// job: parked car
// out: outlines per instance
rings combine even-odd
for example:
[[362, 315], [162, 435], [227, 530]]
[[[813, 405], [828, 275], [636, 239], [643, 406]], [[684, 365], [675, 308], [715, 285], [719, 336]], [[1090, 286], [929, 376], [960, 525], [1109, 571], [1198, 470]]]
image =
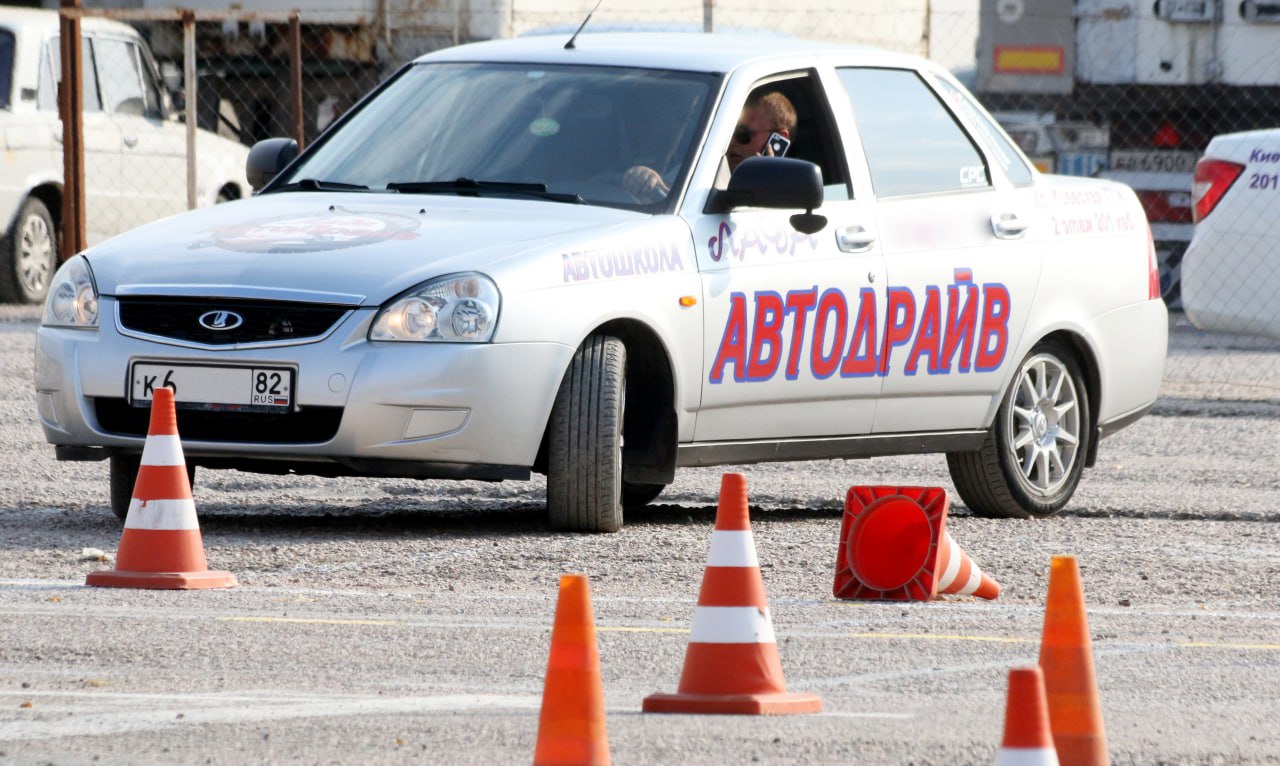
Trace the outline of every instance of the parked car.
[[1212, 140], [1196, 166], [1192, 191], [1196, 224], [1183, 266], [1184, 308], [1189, 319], [1200, 329], [1260, 335], [1280, 339], [1280, 307], [1275, 297], [1280, 291], [1280, 174], [1280, 128], [1219, 135]]
[[[186, 129], [176, 118], [148, 47], [136, 30], [122, 23], [89, 17], [82, 20], [86, 235], [92, 245], [128, 229], [187, 209]], [[5, 154], [0, 178], [0, 301], [37, 303], [43, 300], [57, 264], [63, 187], [62, 132], [56, 97], [61, 65], [57, 12], [4, 6], [0, 8], [0, 144]], [[243, 170], [248, 148], [202, 129], [197, 136], [197, 201], [203, 205], [250, 194]]]
[[[257, 196], [150, 224], [88, 250], [58, 271], [38, 335], [36, 375], [40, 421], [60, 460], [111, 459], [111, 507], [124, 516], [156, 386], [173, 386], [188, 464], [259, 472], [500, 480], [546, 473], [549, 521], [556, 528], [611, 531], [660, 493], [681, 466], [944, 452], [961, 499], [980, 515], [1047, 516], [1066, 505], [1103, 437], [1141, 417], [1157, 400], [1168, 329], [1148, 227], [1132, 190], [1111, 181], [1041, 175], [951, 74], [917, 57], [775, 37], [583, 34], [575, 39], [541, 36], [460, 46], [422, 56], [384, 83], [300, 155], [288, 138], [260, 142], [248, 157]], [[797, 117], [761, 124], [743, 105], [770, 91], [786, 97]], [[788, 156], [747, 156], [731, 174], [726, 154], [748, 155], [770, 130], [787, 132]], [[638, 167], [661, 178], [640, 197], [628, 183]]]

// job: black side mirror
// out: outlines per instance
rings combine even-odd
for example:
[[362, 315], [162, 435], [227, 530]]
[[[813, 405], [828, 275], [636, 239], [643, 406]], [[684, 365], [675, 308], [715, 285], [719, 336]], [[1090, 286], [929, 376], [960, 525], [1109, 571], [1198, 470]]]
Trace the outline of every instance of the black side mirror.
[[756, 207], [790, 209], [802, 208], [805, 212], [791, 217], [792, 226], [803, 233], [812, 234], [826, 226], [826, 217], [812, 214], [813, 210], [821, 206], [824, 197], [821, 170], [816, 164], [802, 160], [776, 157], [752, 157], [743, 161], [730, 177], [727, 190], [712, 194], [704, 211], [708, 213], [725, 213], [739, 207]]
[[249, 183], [255, 191], [267, 185], [277, 174], [291, 163], [300, 154], [297, 142], [290, 138], [271, 138], [259, 141], [251, 147], [246, 162], [246, 175]]

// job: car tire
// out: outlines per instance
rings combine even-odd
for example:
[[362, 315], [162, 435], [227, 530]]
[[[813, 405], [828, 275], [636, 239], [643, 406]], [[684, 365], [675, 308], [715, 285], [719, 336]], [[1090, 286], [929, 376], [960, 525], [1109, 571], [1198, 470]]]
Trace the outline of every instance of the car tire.
[[58, 262], [57, 230], [48, 209], [41, 200], [29, 196], [20, 208], [11, 228], [0, 244], [0, 302], [39, 303], [45, 299]]
[[1050, 517], [1062, 509], [1074, 493], [1082, 473], [1091, 438], [1089, 403], [1084, 378], [1075, 355], [1061, 342], [1049, 339], [1035, 346], [1020, 366], [1002, 400], [995, 420], [979, 451], [947, 454], [948, 466], [957, 491], [967, 507], [981, 517]]
[[624, 511], [638, 510], [643, 508], [657, 498], [666, 487], [666, 484], [653, 484], [628, 482], [623, 481], [621, 502]]
[[594, 334], [576, 351], [558, 391], [549, 422], [547, 500], [549, 524], [555, 529], [585, 532], [614, 532], [622, 527], [622, 429], [625, 400], [626, 350], [619, 338]]
[[[109, 470], [110, 504], [112, 512], [122, 523], [126, 520], [140, 466], [141, 455], [117, 455], [109, 458]], [[196, 468], [193, 464], [187, 463], [186, 468], [189, 484], [194, 490]]]

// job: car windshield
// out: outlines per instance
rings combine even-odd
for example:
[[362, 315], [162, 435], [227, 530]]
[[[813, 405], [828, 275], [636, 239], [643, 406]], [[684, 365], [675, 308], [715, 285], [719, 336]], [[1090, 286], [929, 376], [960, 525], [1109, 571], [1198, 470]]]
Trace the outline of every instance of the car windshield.
[[622, 188], [623, 174], [637, 165], [655, 170], [673, 190], [684, 181], [719, 81], [715, 75], [631, 68], [490, 63], [415, 64], [401, 74], [276, 184], [281, 191], [302, 178], [322, 183], [349, 184], [408, 193], [529, 198], [544, 194], [542, 198], [653, 211], [665, 208], [666, 200], [644, 205]]

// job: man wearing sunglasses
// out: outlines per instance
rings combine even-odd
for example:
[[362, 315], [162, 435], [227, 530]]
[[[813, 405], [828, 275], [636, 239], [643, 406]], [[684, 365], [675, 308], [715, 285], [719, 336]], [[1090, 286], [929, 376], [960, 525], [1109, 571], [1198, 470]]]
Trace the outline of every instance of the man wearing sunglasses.
[[[784, 95], [777, 91], [757, 92], [750, 96], [745, 104], [725, 155], [730, 171], [734, 171], [744, 159], [754, 156], [775, 156], [767, 141], [774, 132], [788, 139], [796, 125], [797, 119], [794, 107]], [[646, 166], [634, 166], [627, 171], [623, 179], [624, 188], [643, 202], [650, 203], [661, 200], [670, 192], [669, 186], [658, 172]]]

